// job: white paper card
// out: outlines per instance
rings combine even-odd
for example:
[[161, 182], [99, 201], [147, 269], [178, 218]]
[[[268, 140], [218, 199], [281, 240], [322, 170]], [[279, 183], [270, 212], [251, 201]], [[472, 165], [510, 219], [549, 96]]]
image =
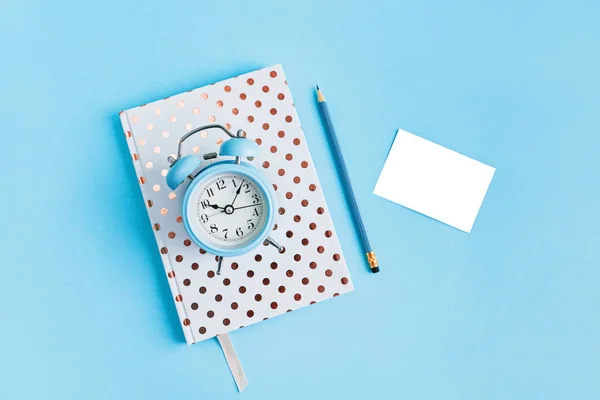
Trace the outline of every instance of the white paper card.
[[400, 129], [397, 134], [375, 188], [375, 194], [466, 232], [470, 232], [495, 171], [494, 168], [427, 140]]

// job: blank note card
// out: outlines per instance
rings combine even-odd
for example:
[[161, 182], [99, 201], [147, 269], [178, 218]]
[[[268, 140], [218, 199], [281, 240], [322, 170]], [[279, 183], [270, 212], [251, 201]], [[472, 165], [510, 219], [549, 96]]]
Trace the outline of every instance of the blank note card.
[[403, 130], [399, 130], [374, 190], [375, 194], [466, 232], [470, 232], [495, 171], [494, 168]]

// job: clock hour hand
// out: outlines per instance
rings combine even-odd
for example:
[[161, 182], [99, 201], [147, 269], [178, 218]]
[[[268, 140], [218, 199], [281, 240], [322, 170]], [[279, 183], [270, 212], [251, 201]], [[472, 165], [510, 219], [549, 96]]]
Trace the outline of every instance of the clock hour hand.
[[224, 209], [224, 207], [219, 207], [218, 205], [207, 203], [207, 206], [212, 208], [215, 209]]

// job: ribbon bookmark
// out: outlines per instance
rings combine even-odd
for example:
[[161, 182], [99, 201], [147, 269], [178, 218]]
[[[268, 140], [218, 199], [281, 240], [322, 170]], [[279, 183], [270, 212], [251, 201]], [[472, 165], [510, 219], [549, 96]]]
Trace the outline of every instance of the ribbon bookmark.
[[248, 381], [244, 372], [241, 364], [236, 354], [232, 343], [230, 338], [228, 334], [218, 334], [217, 338], [221, 347], [229, 367], [239, 391], [241, 392], [248, 386]]

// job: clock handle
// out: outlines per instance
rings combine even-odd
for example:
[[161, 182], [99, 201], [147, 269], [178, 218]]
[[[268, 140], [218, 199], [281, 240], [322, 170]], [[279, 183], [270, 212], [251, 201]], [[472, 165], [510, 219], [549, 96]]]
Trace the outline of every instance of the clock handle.
[[237, 131], [237, 134], [234, 134], [225, 127], [219, 124], [211, 124], [209, 125], [205, 125], [194, 129], [188, 132], [179, 139], [178, 144], [177, 157], [173, 160], [172, 165], [176, 161], [180, 159], [182, 155], [182, 146], [185, 141], [194, 134], [199, 132], [203, 130], [212, 129], [219, 129], [225, 132], [229, 137], [234, 138], [244, 138], [247, 134], [241, 129]]

